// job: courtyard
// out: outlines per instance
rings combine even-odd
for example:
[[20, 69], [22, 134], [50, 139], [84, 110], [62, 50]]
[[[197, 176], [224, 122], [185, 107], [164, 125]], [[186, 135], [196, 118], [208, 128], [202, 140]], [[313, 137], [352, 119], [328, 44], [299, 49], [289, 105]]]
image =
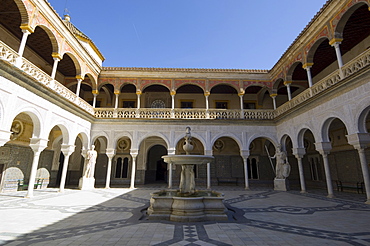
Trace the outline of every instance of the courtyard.
[[218, 222], [177, 223], [168, 221], [148, 221], [145, 210], [149, 204], [150, 193], [165, 188], [160, 185], [138, 187], [134, 189], [114, 188], [85, 191], [66, 189], [64, 193], [59, 193], [57, 189], [35, 190], [33, 198], [23, 198], [27, 191], [0, 194], [0, 244], [5, 245], [191, 245], [328, 245], [370, 245], [370, 205], [365, 205], [366, 197], [363, 193], [335, 192], [335, 198], [327, 198], [324, 190], [314, 190], [303, 194], [298, 191], [279, 192], [266, 188], [253, 188], [249, 190], [234, 186], [219, 186], [214, 189], [225, 193], [225, 203], [229, 210], [228, 221]]

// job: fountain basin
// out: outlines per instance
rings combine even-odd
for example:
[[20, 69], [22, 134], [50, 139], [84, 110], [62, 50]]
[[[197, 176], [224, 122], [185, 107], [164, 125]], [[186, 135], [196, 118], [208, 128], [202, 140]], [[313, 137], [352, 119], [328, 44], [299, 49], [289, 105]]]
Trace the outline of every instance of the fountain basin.
[[177, 165], [193, 165], [206, 164], [212, 162], [214, 158], [213, 156], [197, 155], [165, 155], [167, 156], [162, 156], [163, 160], [164, 158], [164, 162], [169, 163], [171, 162]]
[[199, 191], [189, 196], [182, 194], [175, 190], [165, 190], [157, 192], [151, 194], [150, 206], [148, 210], [149, 219], [154, 220], [167, 220], [179, 222], [217, 221], [224, 221], [228, 219], [226, 213], [227, 211], [223, 203], [224, 197], [222, 193], [211, 191]]

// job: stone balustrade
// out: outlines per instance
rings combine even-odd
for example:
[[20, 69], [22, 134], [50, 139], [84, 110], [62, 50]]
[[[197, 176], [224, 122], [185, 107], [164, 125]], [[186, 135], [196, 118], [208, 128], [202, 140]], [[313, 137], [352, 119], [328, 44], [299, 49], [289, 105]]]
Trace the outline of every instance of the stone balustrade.
[[7, 45], [0, 40], [0, 59], [4, 60], [12, 65], [17, 66], [25, 73], [33, 78], [33, 79], [57, 94], [80, 107], [92, 115], [94, 115], [94, 110], [92, 106], [84, 100], [71, 91], [63, 85], [57, 81], [52, 79], [50, 76], [28, 60], [24, 58], [19, 58], [19, 55]]

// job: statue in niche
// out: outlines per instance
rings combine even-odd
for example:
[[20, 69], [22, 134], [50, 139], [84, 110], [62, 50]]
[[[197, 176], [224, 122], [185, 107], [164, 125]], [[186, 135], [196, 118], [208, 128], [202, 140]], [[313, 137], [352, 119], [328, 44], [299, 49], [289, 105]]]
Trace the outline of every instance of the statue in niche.
[[87, 164], [85, 172], [84, 177], [89, 178], [93, 178], [94, 174], [94, 170], [96, 162], [97, 156], [97, 152], [94, 145], [92, 145], [90, 150], [88, 150], [87, 155]]
[[285, 151], [281, 151], [281, 147], [279, 146], [278, 146], [275, 154], [272, 158], [271, 156], [272, 159], [276, 158], [276, 167], [275, 169], [276, 179], [285, 179], [289, 176], [291, 168], [289, 163], [288, 160], [287, 155]]

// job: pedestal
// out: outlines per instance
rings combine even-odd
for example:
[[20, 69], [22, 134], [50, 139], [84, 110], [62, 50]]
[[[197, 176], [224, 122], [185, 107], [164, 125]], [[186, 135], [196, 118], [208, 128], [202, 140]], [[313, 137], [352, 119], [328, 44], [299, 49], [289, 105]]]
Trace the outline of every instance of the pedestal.
[[82, 190], [92, 190], [96, 187], [94, 187], [95, 182], [95, 178], [91, 178], [83, 177], [81, 179], [80, 177], [79, 184], [79, 189]]
[[276, 179], [275, 177], [274, 182], [274, 190], [279, 191], [285, 191], [289, 190], [289, 180], [285, 179]]

